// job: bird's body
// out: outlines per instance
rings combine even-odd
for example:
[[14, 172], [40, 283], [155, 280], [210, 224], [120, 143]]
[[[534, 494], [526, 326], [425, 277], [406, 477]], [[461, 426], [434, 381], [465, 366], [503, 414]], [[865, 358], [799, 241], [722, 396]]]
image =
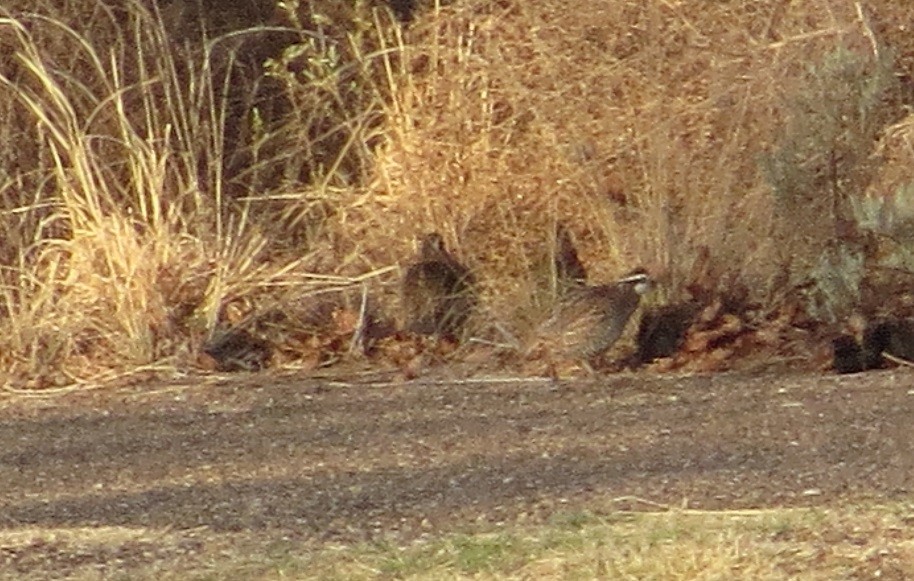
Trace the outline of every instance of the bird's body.
[[468, 269], [448, 253], [439, 234], [431, 233], [421, 238], [419, 254], [415, 262], [407, 269], [402, 282], [401, 295], [406, 321], [406, 329], [419, 334], [436, 335], [456, 340], [477, 303], [474, 278]]
[[220, 333], [215, 336], [203, 346], [203, 351], [213, 359], [217, 370], [229, 372], [240, 371], [259, 371], [269, 366], [273, 353], [273, 345], [264, 339], [255, 336], [243, 329], [234, 329]]
[[600, 356], [613, 346], [622, 334], [627, 323], [639, 305], [641, 295], [650, 290], [652, 283], [644, 271], [637, 271], [613, 284], [590, 286], [571, 287], [557, 306], [554, 313], [540, 329], [540, 336], [552, 346], [554, 351], [563, 356], [589, 360]]
[[833, 368], [838, 374], [857, 373], [866, 370], [868, 364], [866, 355], [864, 350], [859, 343], [853, 336], [844, 334], [837, 337], [832, 341], [833, 359]]

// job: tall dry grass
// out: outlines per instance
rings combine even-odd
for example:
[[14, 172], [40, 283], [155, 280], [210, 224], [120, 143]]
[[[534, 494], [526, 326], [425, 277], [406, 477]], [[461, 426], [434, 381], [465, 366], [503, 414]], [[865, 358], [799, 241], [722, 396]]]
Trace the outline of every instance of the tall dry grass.
[[[285, 3], [269, 28], [231, 32], [192, 46], [175, 36], [173, 18], [137, 1], [110, 8], [95, 2], [7, 5], [0, 25], [0, 129], [0, 202], [5, 239], [0, 243], [4, 315], [0, 322], [0, 357], [10, 380], [33, 379], [36, 386], [60, 384], [136, 368], [191, 368], [200, 344], [227, 316], [230, 305], [249, 312], [311, 293], [348, 287], [354, 276], [371, 291], [381, 312], [396, 313], [394, 267], [408, 257], [415, 234], [436, 229], [477, 273], [484, 291], [483, 322], [521, 331], [545, 307], [533, 299], [555, 221], [564, 222], [575, 235], [593, 280], [607, 280], [639, 264], [663, 274], [669, 297], [680, 297], [699, 266], [716, 286], [746, 285], [755, 301], [770, 301], [788, 285], [801, 285], [842, 222], [838, 203], [866, 188], [879, 168], [875, 141], [911, 104], [909, 84], [913, 49], [899, 22], [910, 22], [911, 10], [891, 2], [747, 2], [674, 4], [653, 2], [535, 2], [470, 0], [430, 8], [406, 30], [366, 3]], [[796, 104], [848, 82], [859, 83], [860, 117], [808, 115]], [[244, 58], [251, 45], [276, 44], [261, 66]], [[815, 138], [831, 135], [829, 155], [819, 156]], [[711, 264], [695, 265], [703, 247], [710, 250]], [[835, 70], [855, 73], [852, 80], [829, 77]], [[817, 181], [821, 168], [832, 169], [832, 180]], [[911, 183], [910, 172], [892, 183]]]
[[11, 56], [0, 77], [0, 100], [3, 104], [7, 137], [2, 155], [6, 172], [0, 192], [4, 210], [4, 317], [2, 324], [4, 366], [10, 377], [33, 380], [37, 385], [61, 384], [116, 371], [146, 366], [169, 367], [189, 363], [194, 346], [213, 328], [225, 302], [271, 284], [288, 266], [264, 262], [265, 234], [251, 221], [249, 201], [227, 199], [224, 169], [226, 115], [231, 111], [225, 84], [230, 79], [214, 69], [213, 42], [195, 61], [168, 36], [161, 16], [134, 2], [118, 11], [75, 4], [72, 13], [11, 12], [0, 22], [4, 51]]

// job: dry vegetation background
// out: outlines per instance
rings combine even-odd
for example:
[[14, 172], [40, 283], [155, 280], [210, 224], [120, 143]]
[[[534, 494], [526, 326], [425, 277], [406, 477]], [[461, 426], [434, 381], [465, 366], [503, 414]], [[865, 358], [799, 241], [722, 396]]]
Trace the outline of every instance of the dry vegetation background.
[[359, 1], [284, 2], [7, 0], [0, 16], [0, 205], [4, 236], [0, 245], [0, 356], [8, 385], [55, 386], [144, 370], [191, 369], [200, 365], [200, 347], [215, 331], [259, 317], [284, 328], [279, 363], [317, 365], [349, 352], [364, 296], [379, 328], [397, 317], [396, 283], [417, 234], [435, 229], [478, 274], [484, 298], [476, 333], [495, 340], [522, 334], [544, 307], [535, 298], [555, 221], [569, 225], [594, 281], [607, 281], [639, 264], [661, 273], [664, 285], [655, 302], [725, 297], [751, 329], [773, 321], [774, 344], [793, 328], [836, 330], [856, 311], [868, 317], [909, 309], [914, 197], [914, 4], [893, 1], [564, 1], [466, 0], [439, 5], [396, 1], [394, 15], [385, 4]]

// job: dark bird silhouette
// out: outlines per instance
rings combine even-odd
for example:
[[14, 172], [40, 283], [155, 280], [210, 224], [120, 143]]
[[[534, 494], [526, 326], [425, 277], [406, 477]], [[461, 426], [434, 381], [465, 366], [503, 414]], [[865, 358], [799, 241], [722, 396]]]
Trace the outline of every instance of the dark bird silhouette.
[[557, 223], [555, 229], [555, 246], [553, 260], [557, 291], [562, 294], [570, 288], [584, 286], [587, 280], [587, 272], [579, 257], [571, 234], [563, 224]]
[[858, 343], [854, 337], [846, 334], [840, 335], [832, 341], [833, 363], [834, 370], [839, 373], [853, 373], [883, 368], [886, 364], [886, 356], [910, 362], [914, 361], [914, 320], [901, 318], [891, 318], [872, 321], [865, 328], [862, 335], [862, 342]]
[[702, 310], [702, 304], [696, 301], [669, 304], [654, 308], [645, 310], [640, 320], [636, 339], [637, 347], [636, 360], [645, 364], [658, 358], [670, 357], [675, 354], [684, 341], [688, 331]]
[[861, 346], [852, 335], [843, 334], [832, 340], [833, 362], [833, 368], [838, 374], [857, 373], [866, 370], [868, 365], [864, 351]]
[[914, 320], [900, 318], [872, 321], [864, 330], [862, 341], [862, 347], [866, 369], [874, 369], [882, 367], [885, 363], [884, 354], [907, 361], [914, 361]]
[[402, 302], [406, 317], [406, 329], [419, 334], [436, 335], [454, 340], [458, 339], [477, 302], [474, 277], [470, 271], [446, 250], [442, 237], [437, 233], [429, 233], [420, 238], [418, 258], [408, 268], [403, 278], [401, 292]]
[[540, 329], [540, 336], [554, 347], [557, 352], [566, 356], [591, 360], [605, 353], [620, 337], [627, 323], [639, 305], [640, 297], [652, 288], [653, 283], [644, 270], [638, 269], [613, 284], [571, 288], [557, 307], [554, 314]]
[[246, 371], [259, 371], [269, 366], [273, 353], [274, 348], [270, 342], [255, 336], [243, 329], [234, 329], [220, 333], [215, 336], [203, 346], [203, 351], [215, 361], [217, 370], [225, 372]]

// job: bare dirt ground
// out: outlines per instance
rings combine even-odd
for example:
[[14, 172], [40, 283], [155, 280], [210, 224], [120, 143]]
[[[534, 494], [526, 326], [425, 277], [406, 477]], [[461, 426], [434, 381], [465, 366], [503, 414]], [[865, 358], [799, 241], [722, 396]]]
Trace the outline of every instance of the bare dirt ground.
[[[498, 522], [538, 521], [560, 510], [574, 511], [610, 503], [622, 509], [646, 506], [628, 496], [660, 504], [698, 508], [739, 508], [822, 505], [861, 500], [889, 501], [909, 496], [914, 478], [914, 375], [908, 369], [847, 376], [800, 374], [669, 377], [633, 374], [570, 382], [537, 381], [391, 382], [373, 380], [343, 381], [262, 375], [165, 385], [134, 386], [42, 399], [17, 397], [5, 400], [0, 411], [0, 524], [0, 573], [60, 574], [84, 561], [129, 563], [135, 560], [177, 560], [206, 550], [207, 534], [244, 534], [317, 543], [386, 538], [408, 540], [427, 533], [470, 529]], [[16, 531], [116, 527], [173, 532], [181, 538], [166, 548], [134, 538], [103, 552], [66, 553], [59, 544], [45, 540], [11, 543]]]

